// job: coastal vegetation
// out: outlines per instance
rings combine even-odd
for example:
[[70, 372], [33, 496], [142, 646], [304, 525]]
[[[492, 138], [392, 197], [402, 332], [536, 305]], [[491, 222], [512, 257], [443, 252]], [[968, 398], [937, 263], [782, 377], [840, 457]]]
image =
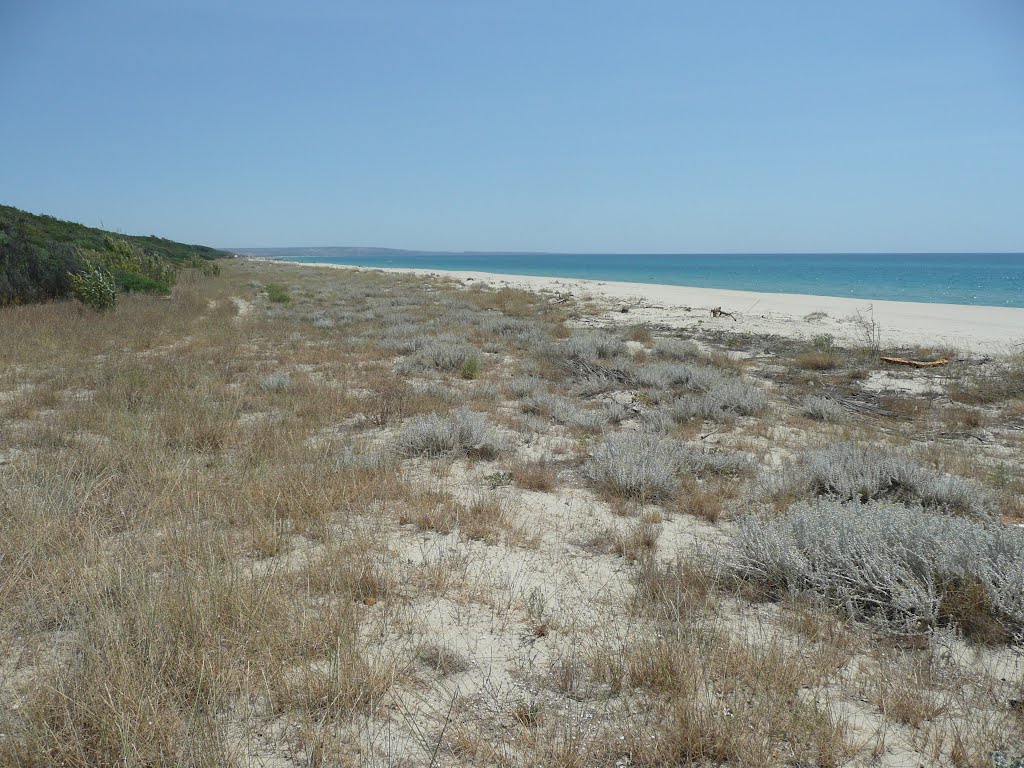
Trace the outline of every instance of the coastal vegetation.
[[[1024, 738], [1024, 563], [1024, 397], [1019, 356], [957, 357], [941, 370], [882, 370], [868, 335], [863, 344], [733, 333], [727, 325], [671, 328], [638, 322], [601, 299], [464, 285], [445, 279], [232, 260], [215, 275], [184, 268], [163, 292], [132, 292], [85, 323], [71, 301], [0, 307], [0, 731], [0, 764], [23, 766], [336, 765], [755, 766], [930, 765], [981, 768], [1018, 761]], [[129, 251], [99, 242], [110, 276]], [[828, 365], [808, 364], [808, 355], [828, 355]], [[901, 357], [928, 351], [884, 349]]]
[[36, 215], [8, 206], [0, 206], [0, 305], [29, 303], [74, 297], [97, 310], [109, 309], [116, 301], [117, 292], [141, 292], [168, 295], [181, 268], [192, 267], [209, 274], [217, 270], [214, 260], [228, 254], [205, 246], [183, 244], [161, 238], [121, 235], [42, 215]]

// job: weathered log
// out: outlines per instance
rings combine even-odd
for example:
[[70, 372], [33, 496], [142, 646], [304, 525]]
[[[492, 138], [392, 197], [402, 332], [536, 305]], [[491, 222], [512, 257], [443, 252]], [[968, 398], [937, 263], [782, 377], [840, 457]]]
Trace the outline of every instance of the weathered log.
[[948, 364], [949, 358], [942, 358], [930, 361], [922, 361], [893, 357], [881, 356], [880, 360], [887, 363], [910, 366], [917, 368], [923, 368], [941, 366]]

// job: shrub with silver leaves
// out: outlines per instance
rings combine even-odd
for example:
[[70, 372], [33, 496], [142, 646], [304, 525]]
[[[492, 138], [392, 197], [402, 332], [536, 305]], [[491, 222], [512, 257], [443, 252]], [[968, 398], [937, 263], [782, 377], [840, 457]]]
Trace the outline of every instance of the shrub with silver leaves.
[[990, 521], [981, 523], [967, 519], [929, 513], [921, 508], [885, 502], [862, 504], [821, 499], [793, 506], [783, 518], [764, 522], [751, 516], [740, 520], [730, 542], [729, 569], [740, 578], [757, 582], [777, 595], [788, 593], [811, 593], [855, 619], [866, 620], [897, 634], [915, 634], [949, 622], [959, 613], [949, 604], [965, 589], [979, 590], [982, 598], [973, 610], [980, 610], [1018, 638], [1024, 628], [1024, 530]]
[[397, 439], [398, 450], [405, 455], [412, 456], [420, 455], [435, 456], [460, 453], [483, 458], [494, 458], [505, 448], [503, 437], [479, 414], [465, 409], [446, 414], [430, 414], [413, 418], [402, 427]]
[[290, 385], [290, 375], [286, 372], [278, 372], [266, 376], [261, 379], [260, 384], [261, 389], [268, 391], [285, 391]]
[[988, 494], [980, 487], [965, 478], [944, 474], [922, 465], [905, 453], [890, 449], [865, 446], [853, 443], [839, 443], [822, 448], [814, 449], [763, 478], [763, 484], [770, 495], [780, 499], [789, 496], [823, 496], [846, 500], [863, 501], [885, 499], [909, 503], [917, 503], [950, 511], [977, 516], [992, 515], [992, 505]]
[[449, 372], [461, 369], [469, 359], [480, 358], [480, 351], [473, 346], [457, 341], [450, 341], [446, 339], [438, 339], [425, 344], [417, 353], [415, 358], [411, 361], [414, 367], [423, 368], [432, 368], [440, 371]]
[[618, 432], [608, 436], [595, 450], [593, 455], [584, 468], [586, 475], [593, 481], [619, 495], [653, 501], [669, 497], [677, 490], [679, 483], [678, 441], [653, 433], [643, 432]]
[[593, 409], [581, 408], [578, 403], [570, 399], [542, 391], [524, 398], [521, 406], [524, 413], [551, 417], [555, 421], [566, 426], [596, 433], [601, 431], [611, 423], [620, 423], [627, 415], [624, 407], [617, 403], [608, 403], [601, 407]]
[[808, 396], [802, 401], [800, 409], [801, 413], [808, 418], [831, 423], [839, 423], [845, 421], [849, 418], [849, 414], [841, 405], [831, 398], [819, 396]]
[[696, 360], [704, 357], [704, 354], [698, 345], [692, 341], [669, 338], [658, 338], [654, 346], [654, 351], [659, 357], [671, 360]]
[[681, 474], [736, 474], [748, 470], [751, 465], [749, 458], [742, 454], [704, 452], [691, 445], [655, 432], [617, 432], [607, 436], [596, 448], [591, 458], [584, 466], [584, 472], [594, 482], [618, 495], [650, 501], [662, 500], [673, 495], [678, 487]]
[[669, 406], [669, 413], [675, 421], [681, 422], [696, 418], [708, 420], [723, 421], [740, 416], [750, 416], [759, 413], [766, 407], [768, 400], [764, 392], [754, 385], [738, 379], [734, 379], [723, 382], [715, 388], [698, 395], [685, 396], [677, 400]]
[[575, 331], [566, 342], [565, 348], [567, 355], [572, 358], [588, 361], [595, 361], [599, 359], [612, 359], [627, 353], [628, 347], [624, 340], [604, 331], [595, 330], [591, 331]]

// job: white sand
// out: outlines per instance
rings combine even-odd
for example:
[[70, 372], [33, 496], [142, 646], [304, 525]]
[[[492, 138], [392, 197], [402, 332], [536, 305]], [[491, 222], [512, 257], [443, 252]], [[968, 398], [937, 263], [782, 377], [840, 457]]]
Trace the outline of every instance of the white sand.
[[[863, 320], [876, 322], [885, 345], [918, 345], [926, 348], [985, 353], [1024, 352], [1024, 308], [1015, 308], [859, 299], [797, 294], [769, 293], [571, 278], [498, 274], [482, 272], [389, 268], [378, 270], [446, 277], [471, 285], [475, 283], [591, 297], [630, 307], [629, 313], [618, 315], [622, 323], [648, 323], [677, 328], [702, 328], [799, 337], [830, 334], [840, 341], [851, 343], [864, 341], [867, 333]], [[711, 317], [710, 308], [717, 307], [736, 314], [736, 319]], [[347, 269], [372, 269], [331, 264], [322, 266]], [[813, 313], [826, 313], [826, 318], [806, 319]]]

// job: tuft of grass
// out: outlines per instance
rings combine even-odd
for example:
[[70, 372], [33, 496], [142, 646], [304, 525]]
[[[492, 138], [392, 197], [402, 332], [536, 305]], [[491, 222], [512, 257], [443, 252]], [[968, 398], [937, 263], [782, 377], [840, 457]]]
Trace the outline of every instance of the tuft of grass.
[[834, 351], [813, 350], [800, 354], [795, 358], [795, 362], [798, 367], [805, 370], [820, 371], [827, 371], [834, 370], [840, 366], [840, 360]]
[[556, 468], [543, 459], [538, 461], [528, 462], [519, 462], [512, 465], [510, 469], [512, 480], [515, 484], [527, 490], [549, 492], [557, 488], [557, 478], [558, 474]]
[[639, 325], [634, 325], [629, 328], [626, 333], [628, 339], [637, 342], [647, 345], [653, 343], [654, 338], [650, 329], [645, 326]]
[[418, 662], [441, 675], [446, 677], [463, 673], [472, 668], [471, 662], [463, 655], [446, 645], [430, 642], [421, 644], [416, 650], [415, 657]]

